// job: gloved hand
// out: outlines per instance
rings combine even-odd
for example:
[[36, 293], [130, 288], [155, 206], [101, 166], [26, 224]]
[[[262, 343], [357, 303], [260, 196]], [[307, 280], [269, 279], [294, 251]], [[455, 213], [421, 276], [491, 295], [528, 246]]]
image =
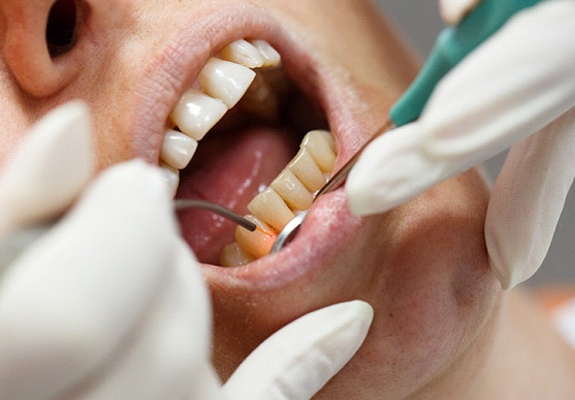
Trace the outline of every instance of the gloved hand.
[[352, 357], [365, 337], [372, 318], [372, 308], [365, 303], [353, 302], [332, 306], [307, 315], [280, 330], [254, 352], [223, 388], [210, 364], [211, 316], [208, 292], [192, 254], [179, 236], [167, 188], [159, 170], [138, 161], [122, 164], [105, 171], [84, 191], [92, 172], [89, 129], [86, 107], [73, 102], [62, 107], [46, 117], [33, 128], [22, 147], [7, 163], [0, 175], [0, 254], [18, 229], [45, 222], [71, 208], [57, 223], [0, 271], [0, 398], [7, 399], [228, 399], [308, 399]]
[[[575, 2], [568, 0], [547, 0], [516, 15], [494, 35], [459, 64], [439, 83], [418, 120], [388, 133], [374, 141], [365, 151], [348, 177], [346, 188], [352, 210], [362, 215], [384, 212], [410, 199], [438, 182], [454, 176], [496, 154], [514, 144], [493, 190], [489, 205], [485, 227], [486, 242], [492, 268], [504, 288], [509, 288], [529, 278], [539, 267], [548, 249], [569, 188], [575, 174], [573, 155], [575, 151], [575, 80], [575, 42], [564, 39], [575, 35]], [[444, 0], [445, 12], [454, 23], [464, 14], [472, 0]]]

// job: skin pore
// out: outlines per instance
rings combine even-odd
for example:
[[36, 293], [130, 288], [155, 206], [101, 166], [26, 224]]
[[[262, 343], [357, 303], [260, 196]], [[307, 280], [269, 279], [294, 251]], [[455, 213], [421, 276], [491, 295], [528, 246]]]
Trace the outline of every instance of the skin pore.
[[[504, 293], [490, 270], [483, 237], [483, 223], [490, 192], [480, 173], [472, 170], [435, 187], [410, 202], [384, 215], [361, 218], [350, 215], [341, 190], [317, 202], [299, 241], [276, 256], [264, 258], [246, 267], [229, 269], [204, 264], [203, 271], [214, 297], [214, 364], [224, 380], [258, 344], [283, 325], [304, 314], [327, 305], [353, 299], [364, 299], [375, 308], [375, 319], [366, 342], [349, 364], [317, 395], [317, 399], [513, 399], [572, 399], [575, 392], [575, 363], [572, 351], [552, 332], [545, 317], [520, 290]], [[58, 56], [50, 52], [46, 28], [54, 0], [2, 0], [0, 7], [0, 117], [0, 166], [21, 140], [24, 131], [45, 112], [69, 100], [81, 98], [91, 106], [99, 171], [115, 163], [138, 157], [157, 164], [168, 117], [183, 92], [192, 85], [207, 60], [232, 41], [243, 38], [264, 38], [281, 53], [284, 67], [294, 81], [321, 107], [339, 148], [336, 170], [385, 119], [389, 107], [415, 76], [419, 64], [370, 2], [361, 0], [302, 1], [284, 0], [76, 0], [63, 3], [75, 10], [75, 18], [65, 20], [75, 31]], [[306, 237], [312, 246], [303, 252]]]

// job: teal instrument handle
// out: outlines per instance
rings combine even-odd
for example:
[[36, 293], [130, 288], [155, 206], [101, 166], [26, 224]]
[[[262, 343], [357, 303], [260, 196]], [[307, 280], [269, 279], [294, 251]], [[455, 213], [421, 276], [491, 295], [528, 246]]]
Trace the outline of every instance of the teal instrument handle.
[[478, 46], [505, 24], [509, 18], [520, 11], [536, 4], [543, 0], [483, 0], [474, 10], [461, 21], [459, 25], [445, 28], [438, 37], [429, 57], [420, 73], [412, 84], [400, 99], [395, 103], [390, 112], [390, 117], [396, 126], [404, 125], [418, 118], [437, 84], [449, 71]]

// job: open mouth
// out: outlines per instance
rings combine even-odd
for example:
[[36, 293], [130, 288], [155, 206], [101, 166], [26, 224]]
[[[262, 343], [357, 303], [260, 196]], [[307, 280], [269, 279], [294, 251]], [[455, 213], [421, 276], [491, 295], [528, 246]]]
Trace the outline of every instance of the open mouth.
[[229, 267], [245, 265], [268, 254], [280, 230], [297, 214], [311, 207], [314, 195], [326, 182], [333, 169], [337, 154], [335, 142], [327, 129], [328, 125], [322, 111], [313, 98], [304, 94], [282, 69], [279, 53], [264, 40], [238, 40], [226, 46], [207, 62], [192, 87], [183, 94], [170, 116], [160, 157], [160, 164], [171, 180], [177, 198], [200, 199], [214, 202], [245, 216], [259, 227], [257, 231], [250, 232], [218, 216], [199, 210], [180, 211], [179, 218], [183, 236], [201, 262]]

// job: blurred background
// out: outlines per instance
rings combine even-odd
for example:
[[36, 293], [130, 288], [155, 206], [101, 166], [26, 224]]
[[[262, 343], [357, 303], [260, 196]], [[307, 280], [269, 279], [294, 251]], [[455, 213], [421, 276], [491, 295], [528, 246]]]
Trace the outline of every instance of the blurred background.
[[[439, 16], [437, 0], [375, 0], [387, 17], [413, 46], [419, 55], [423, 58], [428, 54], [438, 33], [444, 26]], [[550, 250], [541, 268], [532, 279], [528, 281], [528, 285], [556, 284], [575, 283], [575, 239], [572, 234], [575, 230], [575, 190], [572, 186]], [[484, 164], [493, 182], [496, 178], [499, 170], [505, 159], [506, 153], [502, 153]]]

